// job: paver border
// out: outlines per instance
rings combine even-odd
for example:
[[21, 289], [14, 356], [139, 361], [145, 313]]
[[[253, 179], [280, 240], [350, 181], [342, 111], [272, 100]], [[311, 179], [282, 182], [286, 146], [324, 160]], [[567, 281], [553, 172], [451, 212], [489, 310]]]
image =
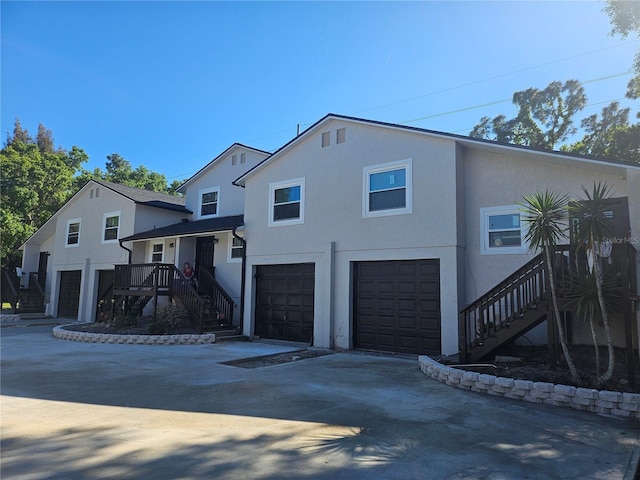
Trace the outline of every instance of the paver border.
[[66, 327], [79, 324], [68, 324], [53, 327], [53, 337], [63, 340], [90, 343], [126, 344], [143, 345], [198, 345], [215, 343], [216, 339], [215, 334], [211, 333], [205, 334], [148, 335], [134, 335], [114, 334], [82, 332], [64, 329]]
[[418, 357], [420, 370], [432, 379], [460, 389], [483, 393], [518, 400], [574, 409], [604, 415], [608, 415], [640, 421], [640, 394], [598, 390], [550, 383], [521, 380], [462, 370], [442, 364], [427, 356], [422, 355]]

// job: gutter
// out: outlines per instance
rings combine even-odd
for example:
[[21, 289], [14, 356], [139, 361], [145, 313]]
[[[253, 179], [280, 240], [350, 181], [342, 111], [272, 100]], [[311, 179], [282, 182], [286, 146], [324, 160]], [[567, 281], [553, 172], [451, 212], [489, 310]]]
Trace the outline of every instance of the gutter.
[[235, 226], [232, 231], [232, 236], [241, 242], [243, 247], [242, 254], [241, 288], [240, 297], [240, 301], [239, 316], [240, 314], [239, 324], [240, 334], [243, 330], [244, 310], [245, 291], [246, 279], [246, 242], [244, 238], [239, 236], [236, 232], [239, 226]]
[[119, 243], [120, 247], [128, 252], [128, 264], [131, 265], [132, 261], [132, 250], [124, 246], [122, 242], [124, 241], [121, 239], [119, 239]]

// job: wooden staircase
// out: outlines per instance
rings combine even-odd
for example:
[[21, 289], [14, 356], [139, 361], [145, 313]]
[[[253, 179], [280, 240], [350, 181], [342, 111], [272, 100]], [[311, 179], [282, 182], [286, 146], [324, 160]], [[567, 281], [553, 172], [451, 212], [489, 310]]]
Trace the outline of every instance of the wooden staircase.
[[38, 280], [37, 274], [31, 273], [29, 277], [29, 288], [23, 288], [19, 286], [19, 279], [5, 270], [2, 273], [2, 279], [1, 283], [2, 291], [2, 299], [11, 305], [13, 313], [44, 313], [44, 300], [45, 296], [41, 285]]
[[547, 297], [547, 286], [545, 262], [541, 253], [459, 313], [460, 355], [463, 362], [474, 362], [492, 353], [495, 349], [532, 329], [550, 316], [550, 301]]
[[157, 299], [161, 296], [165, 296], [179, 303], [186, 308], [191, 316], [193, 327], [201, 333], [205, 331], [213, 331], [218, 332], [230, 330], [234, 334], [238, 333], [233, 329], [233, 315], [234, 303], [230, 296], [220, 285], [210, 272], [203, 270], [198, 273], [198, 291], [182, 274], [173, 264], [127, 264], [129, 265], [115, 265], [113, 294], [114, 298], [114, 311], [121, 309], [127, 314], [139, 315], [147, 304], [154, 300], [154, 313], [157, 306]]

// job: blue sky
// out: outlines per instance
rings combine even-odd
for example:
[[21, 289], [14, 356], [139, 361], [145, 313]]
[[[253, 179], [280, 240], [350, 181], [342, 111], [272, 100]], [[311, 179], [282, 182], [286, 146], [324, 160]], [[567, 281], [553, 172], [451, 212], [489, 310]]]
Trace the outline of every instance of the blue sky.
[[[0, 2], [1, 25], [1, 132], [4, 140], [16, 117], [34, 134], [40, 121], [53, 131], [56, 143], [68, 149], [77, 144], [91, 156], [86, 168], [103, 167], [108, 154], [119, 153], [135, 166], [142, 164], [173, 179], [186, 179], [235, 141], [272, 152], [295, 136], [297, 123], [303, 129], [330, 112], [466, 135], [483, 115], [515, 114], [510, 102], [513, 92], [531, 87], [544, 88], [552, 81], [574, 78], [584, 83], [590, 104], [579, 117], [598, 112], [612, 100], [624, 97], [635, 51], [640, 47], [638, 37], [625, 39], [608, 35], [611, 28], [601, 2], [124, 2]], [[638, 106], [622, 100], [623, 106]]]

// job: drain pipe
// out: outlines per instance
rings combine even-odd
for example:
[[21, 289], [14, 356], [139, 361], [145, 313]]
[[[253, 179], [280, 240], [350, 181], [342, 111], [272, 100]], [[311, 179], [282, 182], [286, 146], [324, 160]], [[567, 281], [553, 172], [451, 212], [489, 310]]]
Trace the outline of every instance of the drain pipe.
[[241, 274], [241, 281], [240, 304], [239, 313], [240, 317], [239, 322], [239, 329], [242, 334], [243, 329], [244, 313], [244, 308], [246, 276], [246, 242], [244, 238], [239, 236], [237, 233], [238, 225], [232, 229], [232, 236], [241, 242], [243, 247], [242, 251]]
[[119, 243], [120, 247], [128, 252], [128, 264], [130, 265], [132, 262], [132, 250], [124, 246], [121, 239], [120, 238]]

